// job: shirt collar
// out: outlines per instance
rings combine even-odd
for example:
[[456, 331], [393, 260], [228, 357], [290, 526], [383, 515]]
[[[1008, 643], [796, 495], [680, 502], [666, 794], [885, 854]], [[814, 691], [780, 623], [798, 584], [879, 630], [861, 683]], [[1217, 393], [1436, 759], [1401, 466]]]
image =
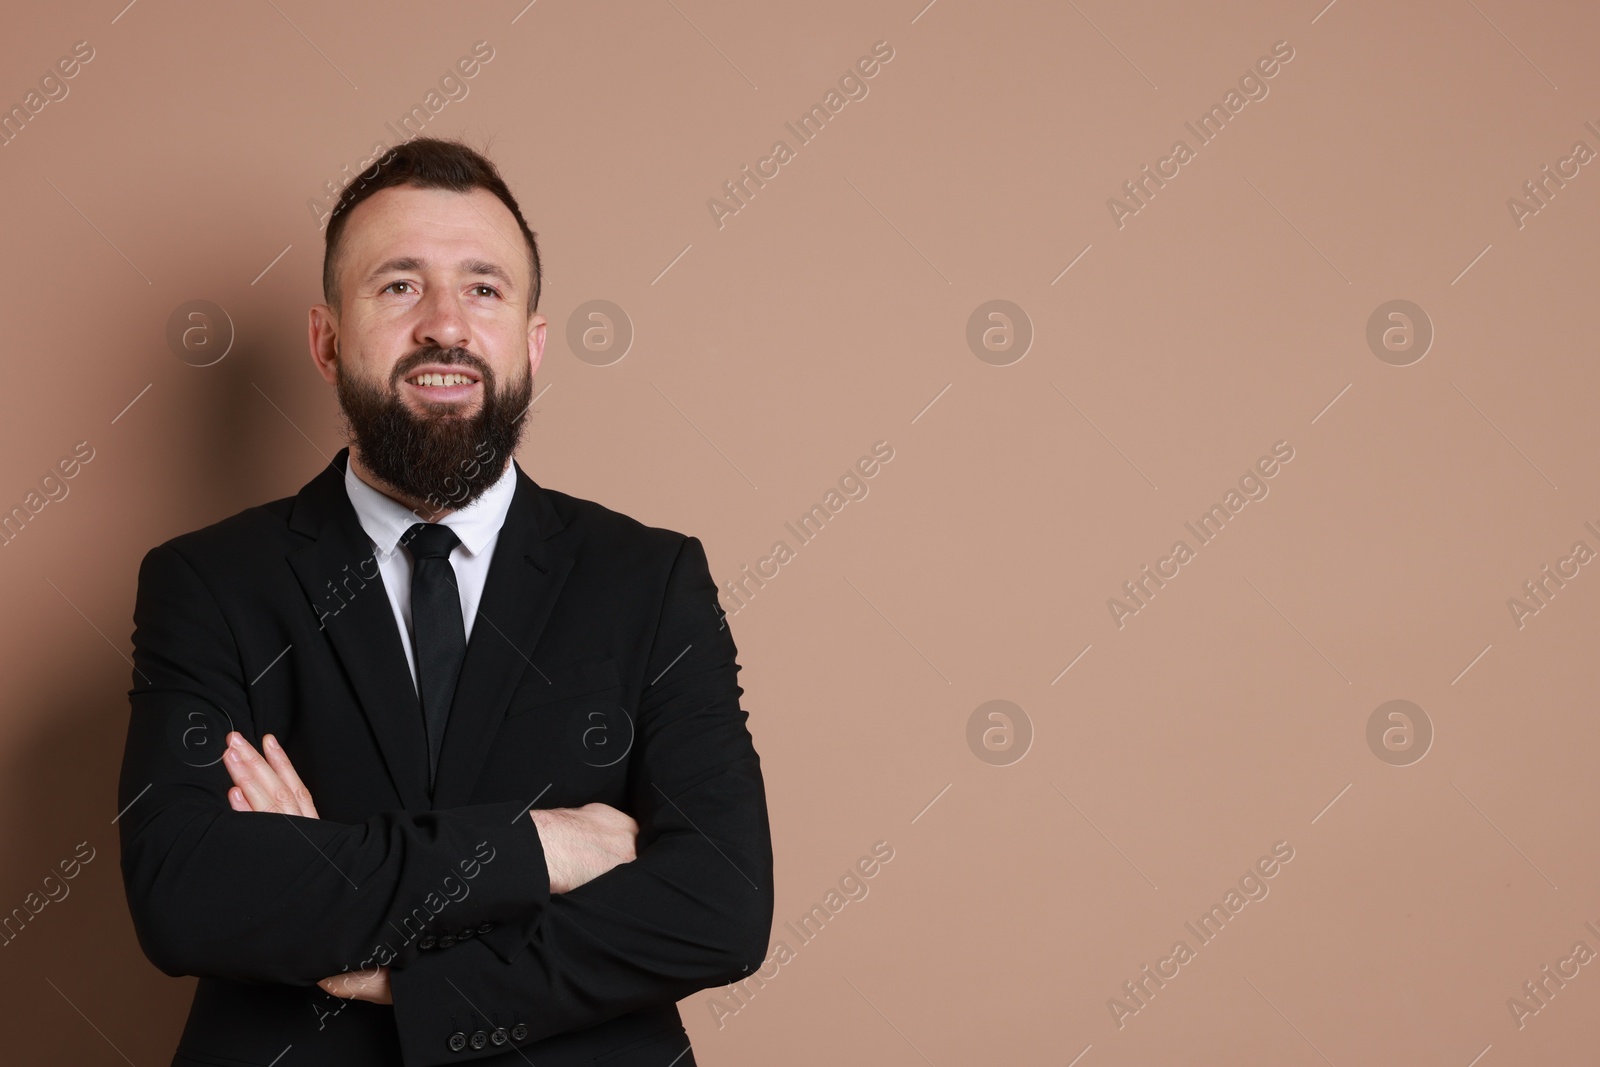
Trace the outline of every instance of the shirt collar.
[[[346, 490], [361, 526], [371, 540], [380, 559], [386, 559], [395, 551], [400, 539], [411, 526], [422, 520], [412, 510], [362, 479], [347, 458], [344, 481]], [[504, 523], [516, 486], [514, 474], [515, 460], [510, 459], [500, 477], [467, 507], [455, 511], [436, 521], [451, 528], [469, 554], [476, 556], [488, 546]]]

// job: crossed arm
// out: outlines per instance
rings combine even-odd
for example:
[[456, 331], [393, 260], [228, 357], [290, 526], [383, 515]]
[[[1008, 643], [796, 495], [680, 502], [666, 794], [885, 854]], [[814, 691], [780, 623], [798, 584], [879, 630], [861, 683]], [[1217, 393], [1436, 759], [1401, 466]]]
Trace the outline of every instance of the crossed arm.
[[[551, 894], [567, 893], [619, 865], [635, 859], [638, 825], [630, 816], [606, 804], [592, 803], [576, 809], [531, 809], [529, 813], [537, 828], [546, 859]], [[231, 809], [242, 812], [265, 812], [319, 819], [312, 796], [273, 734], [263, 735], [265, 758], [237, 731], [229, 733], [223, 763], [233, 783], [227, 794]], [[319, 980], [317, 985], [334, 996], [385, 1004], [392, 1003], [388, 966], [378, 966], [367, 970], [346, 972]]]
[[[136, 932], [147, 954], [165, 973], [308, 986], [314, 982], [338, 997], [391, 998], [407, 1067], [477, 1058], [445, 1049], [450, 1014], [470, 1005], [481, 1014], [520, 1015], [527, 1042], [583, 1028], [744, 976], [765, 957], [772, 913], [772, 857], [762, 777], [738, 701], [736, 650], [721, 620], [702, 546], [688, 538], [666, 581], [636, 714], [627, 815], [600, 806], [526, 813], [518, 801], [421, 812], [387, 811], [350, 825], [317, 819], [314, 804], [275, 743], [221, 761], [228, 774], [175, 757], [191, 716], [216, 716], [220, 707], [248, 723], [251, 702], [230, 623], [205, 581], [176, 547], [152, 549], [141, 566], [134, 638], [135, 687], [119, 797], [123, 874]], [[412, 939], [392, 958], [368, 953], [404, 925], [414, 905], [473, 864], [476, 842], [484, 862], [468, 897], [450, 904], [451, 926], [480, 926], [480, 934], [445, 950], [421, 951]]]

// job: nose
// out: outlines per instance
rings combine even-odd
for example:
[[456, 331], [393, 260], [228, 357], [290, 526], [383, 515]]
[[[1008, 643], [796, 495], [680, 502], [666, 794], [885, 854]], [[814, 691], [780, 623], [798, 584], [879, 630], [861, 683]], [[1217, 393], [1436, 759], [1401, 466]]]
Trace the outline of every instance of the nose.
[[445, 350], [470, 347], [471, 336], [466, 317], [455, 294], [443, 288], [433, 288], [419, 304], [420, 315], [414, 333], [414, 339], [418, 345], [432, 345]]

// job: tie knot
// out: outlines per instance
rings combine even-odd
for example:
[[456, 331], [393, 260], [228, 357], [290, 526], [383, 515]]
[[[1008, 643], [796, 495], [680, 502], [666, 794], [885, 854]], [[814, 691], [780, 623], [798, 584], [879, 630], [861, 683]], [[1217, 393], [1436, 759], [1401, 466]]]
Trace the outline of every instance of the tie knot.
[[410, 527], [402, 542], [408, 546], [414, 559], [447, 558], [455, 547], [461, 543], [458, 537], [447, 525], [431, 523], [417, 523]]

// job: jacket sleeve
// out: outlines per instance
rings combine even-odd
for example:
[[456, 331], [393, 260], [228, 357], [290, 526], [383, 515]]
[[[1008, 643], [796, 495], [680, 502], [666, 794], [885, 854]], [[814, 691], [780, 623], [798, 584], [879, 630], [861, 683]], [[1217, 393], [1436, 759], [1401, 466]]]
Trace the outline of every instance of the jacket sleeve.
[[743, 978], [765, 960], [774, 902], [769, 822], [759, 761], [739, 703], [736, 648], [720, 609], [702, 545], [692, 536], [682, 545], [669, 578], [637, 712], [629, 775], [629, 812], [640, 826], [636, 858], [565, 894], [519, 924], [524, 936], [508, 947], [474, 938], [419, 954], [389, 976], [405, 1067], [420, 1067], [505, 1053], [506, 1034], [456, 1050], [451, 1032], [506, 1029], [515, 1047], [647, 1007], [673, 1003], [701, 989]]
[[419, 931], [448, 900], [450, 923], [496, 924], [537, 917], [549, 901], [547, 868], [537, 828], [512, 802], [415, 813], [393, 810], [354, 824], [268, 813], [234, 812], [225, 798], [232, 781], [218, 758], [229, 727], [255, 739], [244, 673], [227, 621], [199, 575], [170, 543], [149, 551], [140, 568], [136, 601], [131, 712], [118, 792], [122, 874], [134, 927], [145, 955], [164, 973], [307, 985], [340, 973], [403, 961]]

